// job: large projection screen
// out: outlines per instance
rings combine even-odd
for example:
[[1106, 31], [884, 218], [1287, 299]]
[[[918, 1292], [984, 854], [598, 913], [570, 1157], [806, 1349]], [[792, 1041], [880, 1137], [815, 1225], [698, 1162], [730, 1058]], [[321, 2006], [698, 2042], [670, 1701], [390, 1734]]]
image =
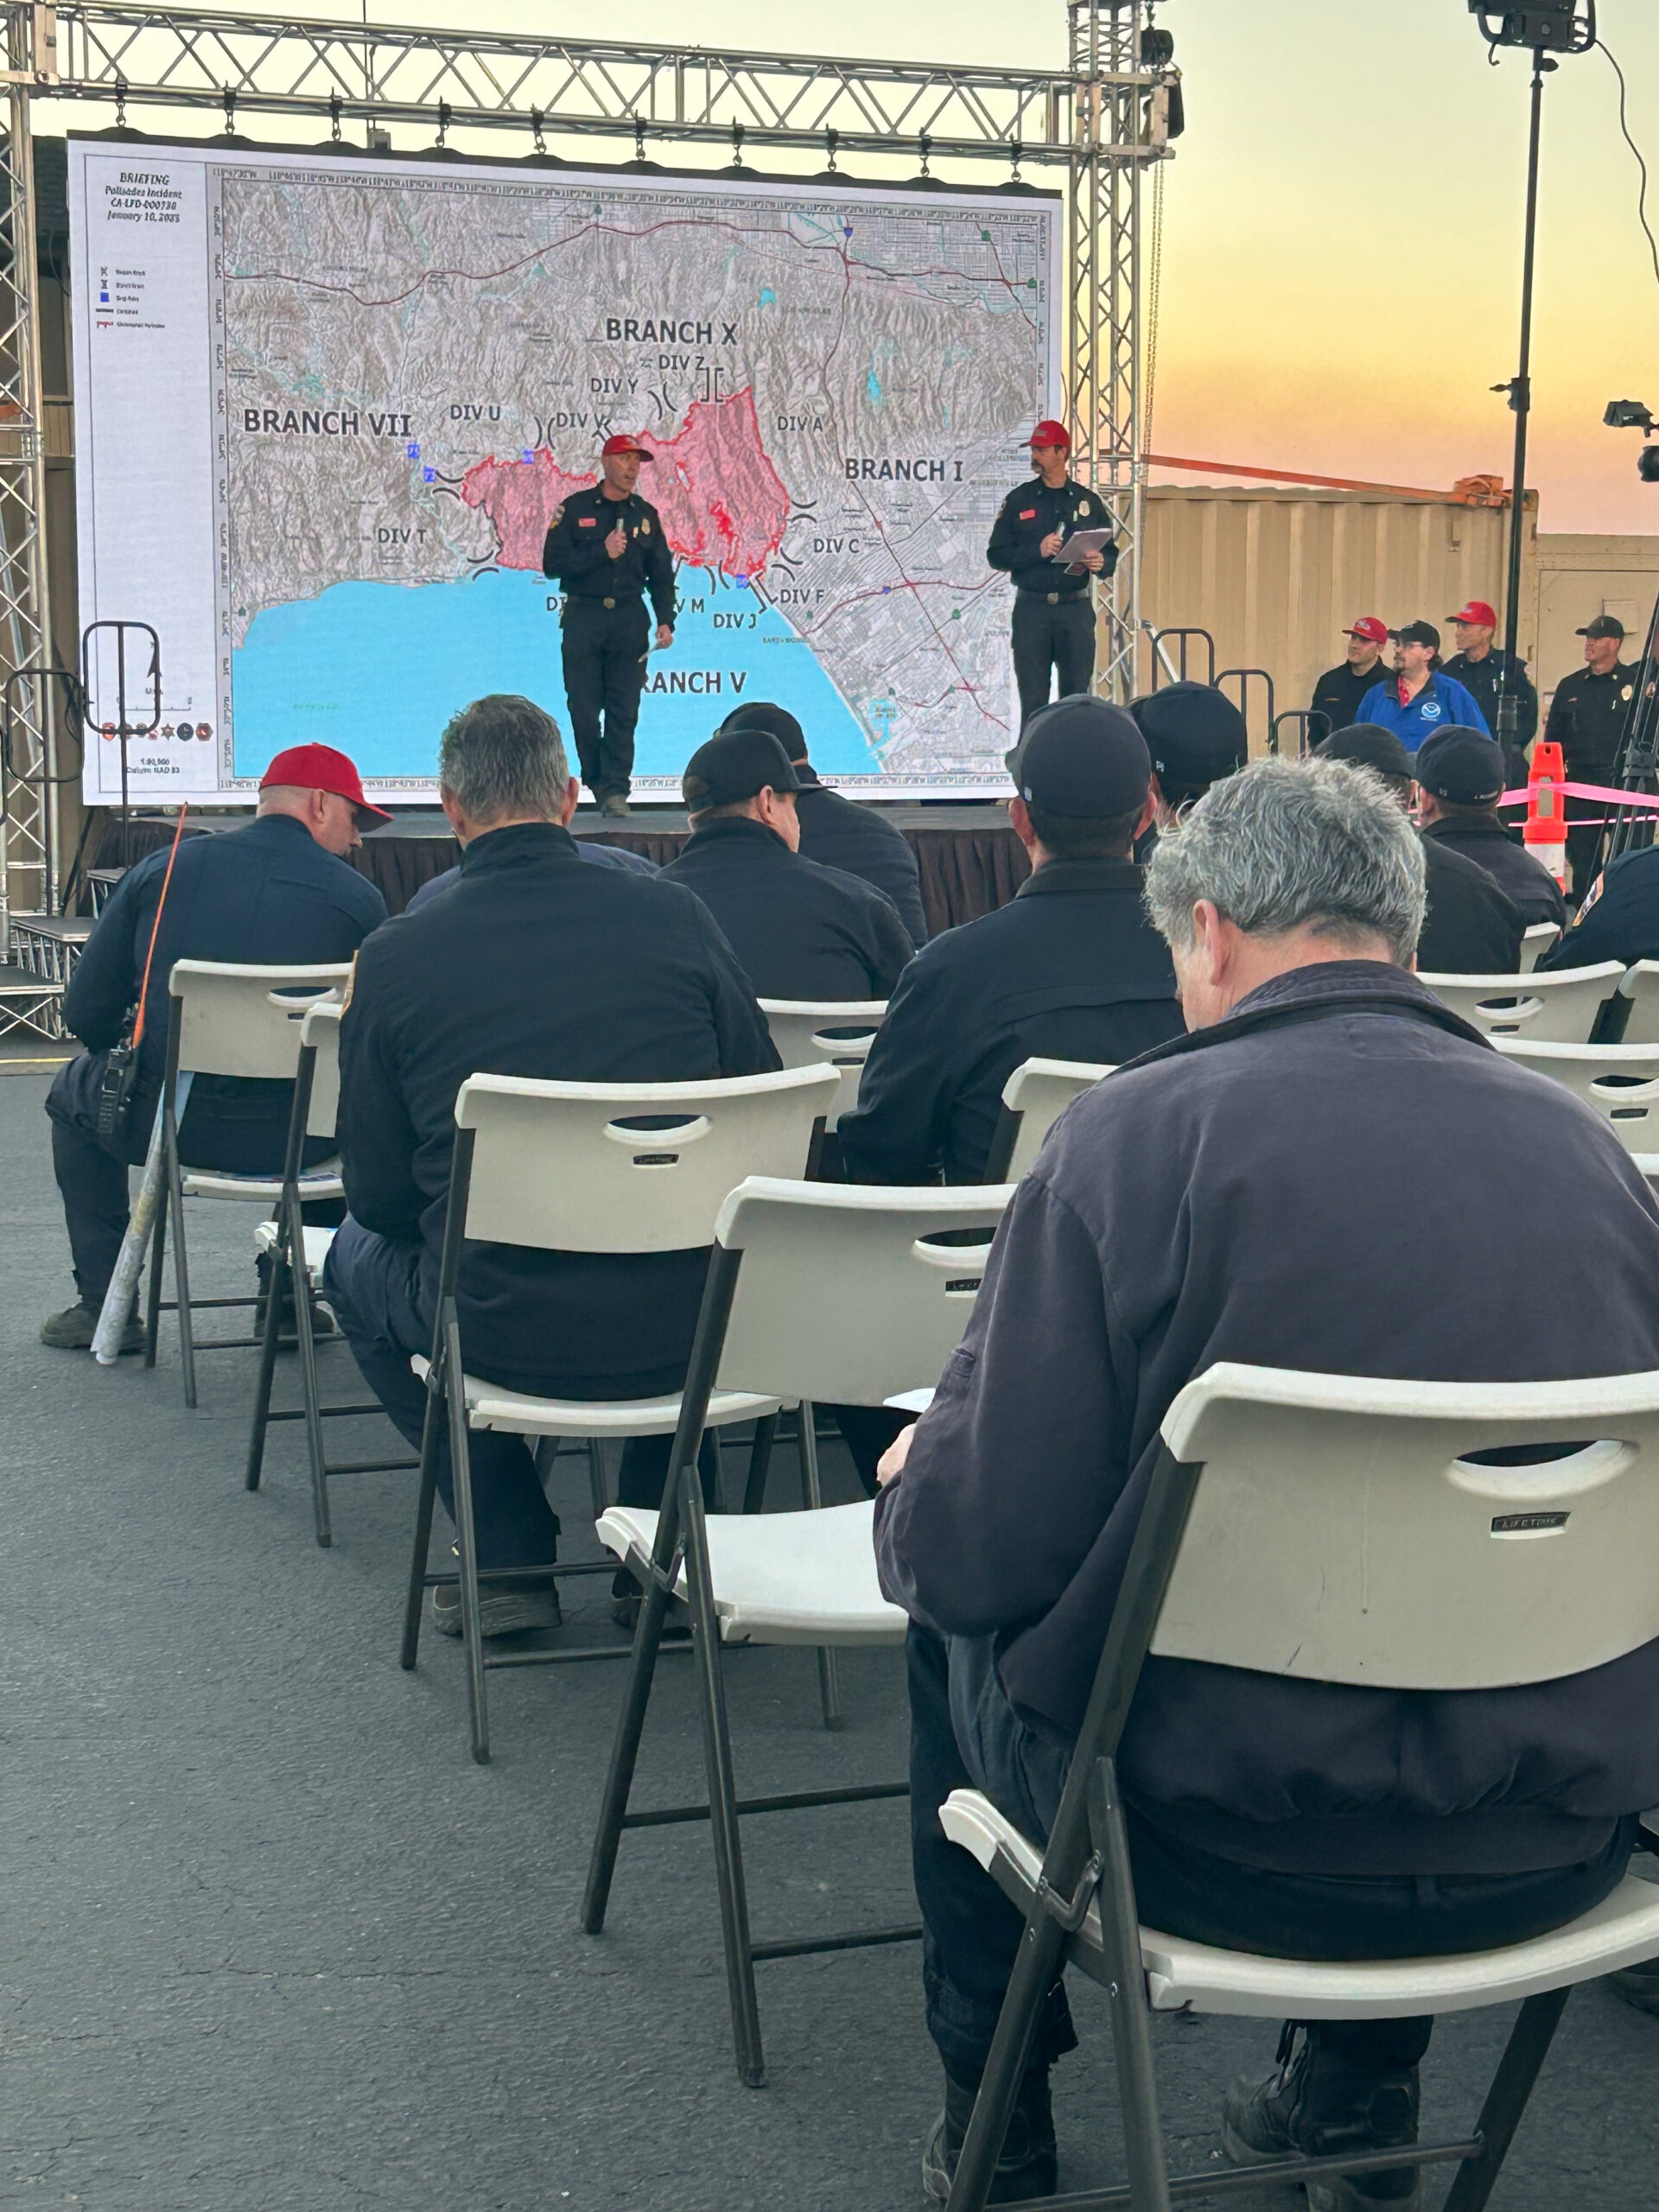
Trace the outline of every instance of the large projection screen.
[[[456, 708], [490, 690], [527, 693], [569, 726], [559, 662], [558, 589], [541, 575], [543, 535], [563, 497], [594, 479], [604, 436], [628, 429], [653, 449], [639, 488], [658, 507], [677, 566], [681, 613], [671, 649], [651, 653], [637, 738], [636, 795], [675, 799], [686, 757], [736, 704], [764, 697], [798, 715], [821, 775], [870, 797], [975, 797], [1007, 789], [1001, 760], [1017, 727], [1007, 645], [1009, 582], [985, 565], [986, 537], [1036, 418], [1058, 412], [1060, 204], [1053, 196], [757, 181], [71, 138], [80, 620], [149, 622], [161, 636], [164, 694], [159, 729], [130, 746], [130, 794], [141, 801], [247, 802], [276, 751], [318, 739], [350, 752], [378, 798], [430, 801], [438, 732]], [[119, 746], [89, 735], [85, 794], [95, 804], [120, 796]], [[99, 654], [92, 720], [113, 728], [112, 657]]]

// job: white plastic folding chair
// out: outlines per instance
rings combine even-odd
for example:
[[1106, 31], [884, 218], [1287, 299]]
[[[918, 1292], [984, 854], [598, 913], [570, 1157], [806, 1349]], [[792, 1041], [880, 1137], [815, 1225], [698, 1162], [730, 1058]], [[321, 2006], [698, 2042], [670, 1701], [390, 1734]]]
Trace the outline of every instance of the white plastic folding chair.
[[1625, 971], [1613, 961], [1588, 967], [1523, 976], [1479, 976], [1420, 972], [1417, 980], [1452, 1010], [1492, 1038], [1510, 1037], [1578, 1045], [1589, 1041], [1600, 1011]]
[[[1068, 2205], [1161, 2207], [1213, 2188], [1216, 2170], [1176, 2181], [1166, 2171], [1148, 2033], [1151, 2012], [1180, 2011], [1306, 2020], [1408, 2018], [1522, 2001], [1475, 2131], [1463, 2139], [1354, 2158], [1287, 2158], [1229, 2177], [1232, 2189], [1296, 2183], [1365, 2171], [1461, 2161], [1445, 2212], [1474, 2212], [1486, 2202], [1573, 1986], [1659, 1955], [1659, 1887], [1629, 1875], [1600, 1906], [1554, 1933], [1487, 1952], [1371, 1962], [1300, 1961], [1229, 1951], [1141, 1926], [1114, 1758], [1147, 1654], [1286, 1677], [1426, 1693], [1475, 1692], [1552, 1681], [1608, 1663], [1659, 1635], [1659, 1374], [1519, 1385], [1377, 1381], [1219, 1363], [1186, 1387], [1173, 1404], [1052, 1835], [1045, 1851], [976, 1791], [954, 1791], [941, 1812], [945, 1833], [973, 1854], [1027, 1916], [1020, 1949], [950, 2199], [950, 2212], [981, 2212], [1039, 2005], [1063, 1963], [1075, 1964], [1109, 1989], [1126, 2144], [1129, 2190], [1085, 2192]], [[1477, 1456], [1537, 1446], [1528, 1464], [1481, 1464]]]
[[887, 1010], [887, 1001], [846, 1002], [762, 1000], [759, 1002], [785, 1068], [828, 1062], [842, 1071], [842, 1083], [825, 1124], [833, 1132], [842, 1114], [855, 1106], [861, 1070]]
[[1659, 1150], [1659, 1045], [1579, 1046], [1495, 1038], [1494, 1043], [1504, 1055], [1567, 1087], [1607, 1120], [1627, 1150], [1636, 1155]]
[[[487, 1669], [624, 1655], [624, 1646], [485, 1656], [479, 1634], [480, 1586], [493, 1580], [550, 1580], [600, 1570], [587, 1562], [536, 1569], [480, 1569], [476, 1554], [468, 1433], [487, 1428], [539, 1440], [631, 1438], [675, 1433], [682, 1414], [682, 1393], [625, 1401], [568, 1401], [520, 1392], [464, 1373], [456, 1299], [463, 1242], [473, 1240], [560, 1253], [663, 1254], [710, 1247], [724, 1199], [751, 1165], [798, 1173], [812, 1159], [839, 1077], [827, 1063], [752, 1077], [617, 1085], [473, 1075], [459, 1090], [431, 1358], [411, 1363], [428, 1384], [415, 1538], [400, 1662], [406, 1669], [416, 1664], [424, 1590], [459, 1584], [474, 1759], [488, 1762]], [[696, 1432], [757, 1421], [757, 1452], [767, 1451], [779, 1405], [774, 1395], [722, 1390], [709, 1400]], [[460, 1568], [434, 1574], [428, 1565], [441, 1440], [448, 1430]]]
[[[316, 1541], [324, 1548], [333, 1544], [328, 1483], [334, 1475], [414, 1468], [418, 1463], [409, 1456], [328, 1462], [321, 1423], [325, 1419], [382, 1414], [374, 1399], [334, 1406], [321, 1403], [311, 1305], [334, 1232], [332, 1228], [305, 1224], [301, 1211], [306, 1196], [301, 1165], [306, 1141], [334, 1140], [339, 1098], [339, 1035], [344, 1001], [332, 998], [309, 1006], [301, 1023], [301, 1045], [280, 1202], [276, 1217], [257, 1224], [255, 1249], [270, 1261], [266, 1313], [245, 1478], [249, 1491], [259, 1489], [270, 1425], [302, 1420], [305, 1424]], [[273, 1410], [270, 1404], [283, 1307], [290, 1294], [301, 1371], [302, 1402], [298, 1408]]]
[[1519, 958], [1520, 973], [1531, 973], [1540, 957], [1551, 948], [1561, 934], [1560, 925], [1552, 921], [1529, 925], [1523, 932]]
[[[150, 1255], [144, 1365], [155, 1366], [161, 1312], [177, 1311], [185, 1403], [193, 1408], [198, 1402], [194, 1358], [199, 1351], [251, 1348], [261, 1341], [253, 1336], [197, 1344], [192, 1325], [194, 1309], [250, 1307], [253, 1297], [191, 1300], [183, 1202], [188, 1197], [276, 1204], [283, 1194], [282, 1174], [249, 1175], [186, 1166], [179, 1158], [176, 1099], [180, 1079], [185, 1074], [293, 1081], [301, 1049], [301, 1024], [308, 1003], [343, 988], [351, 973], [349, 964], [264, 966], [181, 960], [171, 970], [169, 1021], [162, 1097], [164, 1209], [158, 1211]], [[319, 1199], [342, 1196], [337, 1160], [302, 1171], [297, 1178], [302, 1198]], [[175, 1300], [163, 1302], [161, 1296], [164, 1250], [171, 1230]]]
[[1008, 1078], [1001, 1094], [1001, 1106], [985, 1170], [988, 1181], [1019, 1181], [1031, 1167], [1051, 1128], [1076, 1097], [1114, 1071], [1112, 1064], [1092, 1064], [1035, 1057], [1021, 1064]]
[[1643, 960], [1635, 963], [1625, 971], [1618, 987], [1618, 996], [1629, 1004], [1620, 1041], [1629, 1044], [1659, 1045], [1659, 960]]
[[[962, 1336], [994, 1234], [1014, 1186], [921, 1189], [832, 1185], [751, 1177], [733, 1192], [721, 1211], [661, 1513], [613, 1506], [598, 1523], [602, 1541], [629, 1565], [645, 1589], [584, 1897], [582, 1925], [591, 1935], [602, 1929], [621, 1833], [630, 1827], [710, 1820], [739, 2074], [749, 2087], [764, 2083], [765, 2066], [753, 1971], [754, 1961], [913, 1939], [914, 1927], [755, 1942], [750, 1934], [739, 1816], [906, 1795], [907, 1783], [847, 1786], [738, 1800], [719, 1658], [722, 1643], [845, 1646], [903, 1643], [906, 1617], [881, 1597], [875, 1574], [871, 1501], [798, 1513], [706, 1516], [695, 1465], [705, 1409], [727, 1393], [875, 1407], [938, 1373]], [[702, 1711], [708, 1803], [631, 1813], [628, 1802], [664, 1618], [672, 1597], [688, 1601]]]

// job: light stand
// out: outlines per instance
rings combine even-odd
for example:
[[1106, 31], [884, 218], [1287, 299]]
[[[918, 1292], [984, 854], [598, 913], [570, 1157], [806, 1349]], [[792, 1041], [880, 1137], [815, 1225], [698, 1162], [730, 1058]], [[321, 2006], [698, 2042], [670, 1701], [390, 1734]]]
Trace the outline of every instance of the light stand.
[[1497, 738], [1509, 757], [1518, 752], [1520, 701], [1511, 680], [1518, 664], [1521, 588], [1525, 521], [1525, 479], [1531, 397], [1529, 372], [1543, 84], [1558, 66], [1550, 54], [1586, 52], [1596, 41], [1595, 0], [1581, 0], [1586, 13], [1581, 16], [1576, 0], [1536, 5], [1496, 8], [1469, 0], [1470, 10], [1495, 59], [1499, 47], [1531, 48], [1533, 57], [1518, 359], [1516, 377], [1491, 389], [1506, 392], [1516, 417], [1505, 613], [1504, 659], [1499, 672]]

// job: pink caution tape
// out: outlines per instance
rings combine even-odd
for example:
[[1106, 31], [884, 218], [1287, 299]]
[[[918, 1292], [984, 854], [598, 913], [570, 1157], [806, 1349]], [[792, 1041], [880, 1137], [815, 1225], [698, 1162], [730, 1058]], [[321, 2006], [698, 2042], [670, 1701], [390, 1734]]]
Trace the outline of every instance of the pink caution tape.
[[[1561, 795], [1611, 804], [1623, 808], [1659, 813], [1659, 796], [1642, 795], [1608, 786], [1551, 779], [1549, 788]], [[1494, 803], [1498, 806], [1510, 806], [1527, 804], [1529, 797], [1529, 787], [1522, 786], [1505, 793]]]

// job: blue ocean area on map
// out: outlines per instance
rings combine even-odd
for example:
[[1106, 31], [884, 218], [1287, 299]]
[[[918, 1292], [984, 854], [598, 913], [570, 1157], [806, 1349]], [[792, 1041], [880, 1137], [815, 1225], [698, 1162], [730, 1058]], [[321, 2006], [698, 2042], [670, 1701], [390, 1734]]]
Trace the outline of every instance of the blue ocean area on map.
[[[350, 753], [365, 777], [423, 782], [433, 774], [438, 735], [452, 713], [486, 692], [520, 692], [541, 702], [570, 734], [562, 679], [558, 618], [547, 606], [553, 588], [539, 575], [499, 569], [461, 582], [407, 585], [358, 580], [333, 585], [314, 599], [262, 609], [232, 658], [236, 775], [257, 775], [277, 751], [299, 742], [326, 741]], [[854, 715], [785, 616], [745, 589], [717, 582], [704, 572], [683, 569], [677, 582], [682, 605], [671, 649], [651, 652], [637, 737], [636, 774], [677, 777], [690, 754], [738, 704], [763, 698], [789, 708], [808, 734], [814, 766], [827, 774], [871, 774], [879, 766]]]

